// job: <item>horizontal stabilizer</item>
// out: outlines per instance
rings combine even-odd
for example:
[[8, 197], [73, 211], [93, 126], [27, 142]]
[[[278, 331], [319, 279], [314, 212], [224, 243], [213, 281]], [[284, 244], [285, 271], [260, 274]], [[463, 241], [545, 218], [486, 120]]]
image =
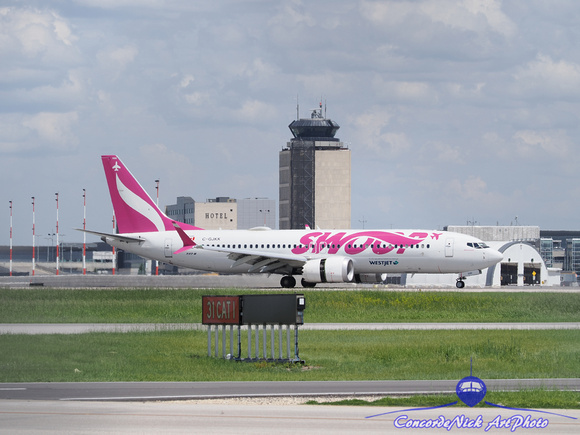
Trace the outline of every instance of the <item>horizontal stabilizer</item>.
[[93, 231], [80, 229], [75, 229], [75, 230], [98, 236], [106, 242], [103, 238], [111, 238], [122, 242], [129, 243], [140, 243], [144, 241], [144, 239], [135, 237], [131, 237], [120, 234], [113, 234]]

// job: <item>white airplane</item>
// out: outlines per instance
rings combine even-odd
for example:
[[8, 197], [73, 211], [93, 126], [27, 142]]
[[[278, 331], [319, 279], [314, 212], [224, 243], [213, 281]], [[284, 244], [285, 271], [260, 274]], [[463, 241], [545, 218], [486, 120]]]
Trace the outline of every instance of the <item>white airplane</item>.
[[456, 286], [463, 289], [465, 278], [501, 261], [503, 255], [475, 237], [451, 232], [422, 230], [324, 230], [307, 228], [303, 230], [272, 230], [264, 227], [247, 230], [206, 230], [172, 220], [161, 211], [118, 157], [106, 154], [102, 159], [118, 227], [118, 234], [113, 234], [88, 231], [114, 247], [151, 259], [182, 267], [231, 274], [254, 273], [281, 274], [281, 287], [292, 288], [296, 285], [295, 275], [302, 275], [301, 285], [312, 288], [318, 283], [334, 283], [358, 281], [369, 276], [378, 277], [391, 273], [458, 273]]

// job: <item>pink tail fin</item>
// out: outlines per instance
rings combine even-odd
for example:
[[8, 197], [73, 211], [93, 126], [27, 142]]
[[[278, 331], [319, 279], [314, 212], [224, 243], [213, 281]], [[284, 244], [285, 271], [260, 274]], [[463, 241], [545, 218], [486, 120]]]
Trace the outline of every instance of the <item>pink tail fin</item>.
[[[113, 155], [104, 155], [102, 160], [118, 227], [119, 233], [153, 232], [164, 231], [174, 231], [173, 221], [166, 216], [157, 206], [131, 173], [118, 157]], [[189, 225], [183, 224], [184, 229], [201, 229]]]

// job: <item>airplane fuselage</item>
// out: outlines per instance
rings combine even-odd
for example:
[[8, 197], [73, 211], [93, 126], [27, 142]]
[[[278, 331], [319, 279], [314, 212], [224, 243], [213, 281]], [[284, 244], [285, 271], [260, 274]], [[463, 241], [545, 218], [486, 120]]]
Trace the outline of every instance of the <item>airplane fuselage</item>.
[[[254, 264], [238, 261], [236, 257], [248, 258], [252, 256], [282, 258], [291, 264], [293, 258], [298, 270], [301, 262], [334, 256], [350, 258], [357, 273], [461, 273], [485, 268], [498, 262], [495, 251], [481, 247], [478, 239], [463, 234], [441, 231], [407, 230], [352, 230], [334, 231], [312, 230], [201, 230], [185, 232], [196, 244], [190, 249], [176, 253], [184, 244], [176, 231], [124, 234], [128, 237], [142, 239], [142, 243], [127, 243], [107, 237], [106, 242], [116, 247], [141, 256], [178, 266], [224, 273], [241, 273], [264, 272]], [[276, 270], [272, 273], [300, 273], [287, 269]]]

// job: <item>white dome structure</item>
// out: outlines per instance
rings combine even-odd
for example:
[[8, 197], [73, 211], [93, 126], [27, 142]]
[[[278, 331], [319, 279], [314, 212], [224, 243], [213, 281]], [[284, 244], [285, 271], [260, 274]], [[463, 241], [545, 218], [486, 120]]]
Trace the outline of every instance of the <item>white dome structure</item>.
[[[531, 285], [552, 286], [560, 286], [560, 269], [552, 268], [547, 268], [545, 263], [540, 254], [534, 246], [522, 241], [514, 241], [510, 242], [486, 242], [493, 248], [504, 254], [504, 259], [494, 266], [483, 270], [481, 274], [466, 277], [465, 283], [467, 287], [498, 287], [510, 285], [517, 286]], [[457, 274], [430, 275], [426, 274], [403, 274], [401, 278], [401, 284], [411, 287], [455, 287]]]

